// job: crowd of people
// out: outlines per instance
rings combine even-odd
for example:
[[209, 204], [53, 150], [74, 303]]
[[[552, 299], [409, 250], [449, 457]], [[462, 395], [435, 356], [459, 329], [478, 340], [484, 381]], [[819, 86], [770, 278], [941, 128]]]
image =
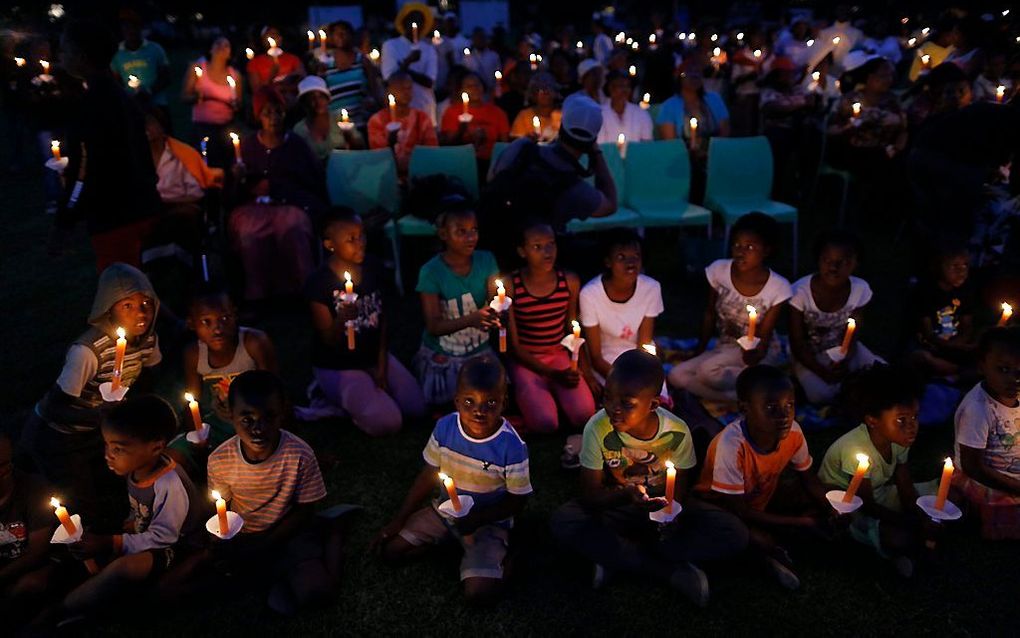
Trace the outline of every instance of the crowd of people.
[[[579, 30], [462, 33], [457, 15], [407, 2], [386, 35], [340, 22], [297, 31], [266, 24], [245, 41], [218, 32], [176, 80], [168, 56], [133, 10], [119, 13], [120, 45], [102, 22], [71, 19], [58, 34], [3, 39], [3, 105], [16, 158], [43, 156], [46, 208], [55, 215], [50, 250], [60, 251], [74, 224], [85, 222], [99, 279], [86, 331], [69, 345], [63, 367], [20, 430], [0, 437], [0, 606], [31, 634], [46, 635], [72, 619], [97, 614], [128, 593], [168, 601], [201, 594], [240, 574], [264, 586], [269, 608], [287, 615], [334, 600], [351, 506], [331, 506], [314, 449], [287, 426], [338, 417], [373, 438], [434, 420], [420, 471], [399, 508], [372, 541], [382, 561], [405, 561], [446, 540], [461, 543], [463, 595], [475, 604], [500, 598], [514, 525], [533, 490], [526, 439], [548, 435], [564, 440], [562, 466], [579, 474], [577, 496], [549, 514], [554, 540], [594, 564], [594, 587], [625, 571], [674, 588], [699, 607], [710, 600], [705, 565], [724, 560], [761, 569], [787, 590], [800, 587], [790, 552], [847, 536], [868, 546], [905, 579], [936, 550], [944, 529], [916, 502], [947, 484], [914, 482], [907, 459], [922, 422], [955, 427], [950, 500], [977, 521], [984, 539], [1020, 539], [1020, 328], [1014, 326], [1020, 181], [1009, 169], [1020, 148], [1020, 43], [1011, 14], [863, 15], [841, 4], [831, 17], [794, 12], [778, 21], [694, 22], [600, 13]], [[661, 283], [644, 272], [647, 243], [636, 228], [612, 226], [621, 199], [608, 156], [631, 144], [678, 140], [691, 160], [691, 202], [702, 203], [713, 137], [765, 136], [775, 163], [774, 194], [810, 209], [819, 177], [834, 174], [855, 186], [855, 211], [880, 234], [909, 233], [917, 266], [913, 294], [900, 302], [904, 337], [897, 351], [873, 351], [854, 332], [872, 297], [872, 286], [856, 274], [866, 246], [843, 227], [818, 234], [809, 273], [781, 273], [779, 224], [767, 211], [746, 213], [730, 227], [724, 256], [703, 268], [707, 298], [690, 347], [670, 357], [655, 321], [666, 311]], [[406, 212], [429, 224], [441, 246], [415, 278], [424, 329], [417, 354], [403, 361], [391, 352], [396, 255], [385, 252], [387, 225]], [[294, 407], [270, 336], [252, 325], [274, 303], [303, 305], [310, 319], [312, 385]], [[333, 158], [375, 150], [393, 158], [402, 207], [355, 210], [333, 202], [346, 185], [329, 177]], [[470, 146], [481, 195], [449, 175], [415, 177], [411, 159], [418, 146]], [[815, 464], [794, 409], [837, 405], [845, 431]], [[152, 392], [156, 378], [181, 378], [190, 406]], [[606, 223], [596, 240], [565, 232], [570, 220]], [[861, 509], [840, 515], [830, 491], [857, 491]]]

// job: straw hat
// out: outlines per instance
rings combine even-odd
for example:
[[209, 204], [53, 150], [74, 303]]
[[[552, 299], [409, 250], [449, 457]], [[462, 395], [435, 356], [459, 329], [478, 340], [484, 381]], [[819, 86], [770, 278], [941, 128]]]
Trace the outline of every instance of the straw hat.
[[423, 16], [422, 24], [419, 25], [419, 35], [432, 32], [433, 26], [433, 14], [431, 8], [425, 4], [420, 2], [410, 2], [403, 5], [395, 18], [395, 29], [402, 35], [406, 35], [404, 32], [404, 23], [409, 15], [416, 12]]

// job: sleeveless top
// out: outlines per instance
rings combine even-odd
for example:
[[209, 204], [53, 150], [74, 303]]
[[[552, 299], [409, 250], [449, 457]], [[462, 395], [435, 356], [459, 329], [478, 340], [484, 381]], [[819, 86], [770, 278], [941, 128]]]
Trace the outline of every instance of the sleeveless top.
[[[202, 98], [194, 104], [192, 111], [192, 122], [215, 125], [223, 125], [233, 121], [235, 110], [231, 103], [234, 93], [228, 84], [218, 84], [211, 79], [206, 71], [207, 62], [203, 60], [195, 66], [202, 68], [204, 74], [196, 82], [196, 90]], [[228, 66], [227, 74], [233, 76], [238, 81], [241, 77], [237, 70]]]
[[227, 400], [230, 386], [235, 377], [244, 372], [257, 369], [257, 364], [245, 347], [246, 335], [251, 332], [248, 328], [240, 327], [237, 346], [232, 360], [225, 367], [213, 368], [209, 365], [208, 356], [208, 347], [202, 341], [198, 341], [198, 349], [197, 372], [202, 377], [203, 395], [206, 400], [206, 407], [212, 407], [211, 412], [225, 421], [230, 422], [230, 414]]
[[565, 334], [570, 294], [564, 271], [557, 270], [555, 288], [549, 295], [542, 297], [533, 296], [525, 287], [520, 270], [512, 274], [513, 297], [514, 302], [512, 307], [520, 344], [530, 349], [546, 348], [559, 345]]

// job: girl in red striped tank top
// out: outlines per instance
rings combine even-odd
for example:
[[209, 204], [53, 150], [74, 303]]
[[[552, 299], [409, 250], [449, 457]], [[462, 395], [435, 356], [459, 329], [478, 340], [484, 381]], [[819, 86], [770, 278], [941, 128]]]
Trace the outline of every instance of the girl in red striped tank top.
[[509, 334], [512, 351], [509, 367], [517, 402], [522, 412], [525, 431], [552, 432], [558, 429], [560, 409], [573, 429], [581, 428], [595, 411], [594, 399], [582, 376], [588, 358], [582, 350], [579, 366], [581, 370], [572, 369], [570, 352], [559, 343], [571, 329], [570, 321], [577, 318], [580, 283], [577, 275], [556, 268], [557, 245], [553, 229], [543, 221], [525, 224], [518, 242], [518, 253], [524, 261], [524, 266], [512, 274], [513, 302], [509, 315]]

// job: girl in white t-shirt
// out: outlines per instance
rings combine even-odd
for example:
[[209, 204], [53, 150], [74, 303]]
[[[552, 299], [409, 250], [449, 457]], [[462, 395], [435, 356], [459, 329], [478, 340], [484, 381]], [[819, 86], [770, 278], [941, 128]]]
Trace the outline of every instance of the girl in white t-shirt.
[[858, 263], [859, 241], [853, 234], [837, 230], [822, 235], [816, 243], [818, 271], [795, 282], [790, 307], [790, 343], [793, 370], [811, 404], [830, 404], [838, 393], [846, 374], [882, 361], [857, 339], [853, 337], [847, 357], [836, 364], [826, 353], [827, 349], [841, 346], [847, 329], [848, 319], [860, 320], [861, 309], [871, 300], [872, 292], [867, 282], [852, 275]]
[[[738, 219], [731, 232], [731, 259], [716, 260], [705, 269], [710, 289], [702, 325], [700, 340], [694, 357], [679, 364], [670, 371], [669, 384], [707, 400], [736, 402], [736, 378], [745, 367], [762, 363], [775, 365], [781, 356], [778, 342], [771, 337], [783, 305], [793, 294], [788, 280], [768, 268], [766, 262], [778, 240], [778, 223], [769, 216], [755, 211]], [[748, 333], [749, 315], [748, 306], [753, 306], [758, 314], [755, 336], [761, 339], [755, 348], [745, 351], [736, 341]], [[705, 351], [714, 332], [718, 337], [715, 348]]]
[[655, 319], [664, 309], [659, 282], [642, 274], [642, 246], [636, 234], [628, 231], [615, 233], [606, 253], [605, 260], [606, 272], [594, 278], [583, 287], [579, 296], [580, 315], [591, 363], [586, 379], [596, 397], [600, 397], [605, 379], [614, 361], [622, 353], [653, 341]]

